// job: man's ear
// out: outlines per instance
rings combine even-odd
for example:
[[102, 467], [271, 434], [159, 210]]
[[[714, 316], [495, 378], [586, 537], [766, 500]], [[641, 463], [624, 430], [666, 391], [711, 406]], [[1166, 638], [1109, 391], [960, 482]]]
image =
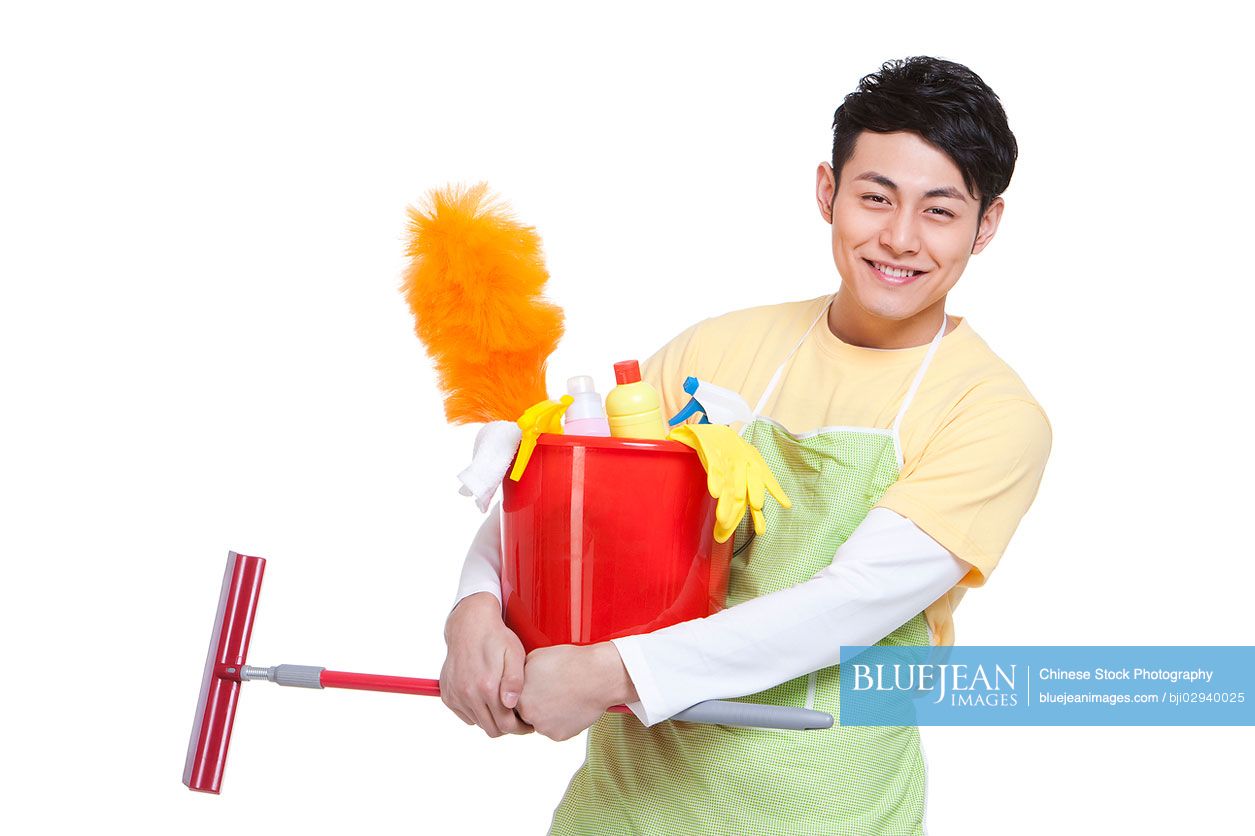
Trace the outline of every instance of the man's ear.
[[816, 198], [821, 215], [829, 225], [833, 222], [833, 207], [835, 199], [836, 189], [835, 174], [829, 162], [821, 162], [817, 169]]
[[998, 227], [1005, 205], [1001, 196], [992, 200], [981, 219], [971, 253], [976, 254], [982, 251], [992, 239]]

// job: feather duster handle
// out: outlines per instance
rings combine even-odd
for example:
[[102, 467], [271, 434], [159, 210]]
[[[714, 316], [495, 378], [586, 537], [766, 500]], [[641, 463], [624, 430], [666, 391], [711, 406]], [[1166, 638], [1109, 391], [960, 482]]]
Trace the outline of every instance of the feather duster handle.
[[432, 190], [422, 208], [409, 208], [408, 265], [401, 288], [415, 317], [415, 331], [435, 364], [448, 422], [458, 424], [517, 419], [527, 408], [548, 397], [545, 382], [546, 363], [564, 332], [563, 310], [541, 298], [548, 276], [537, 232], [515, 220], [507, 205], [488, 193], [486, 182], [467, 188], [455, 186]]

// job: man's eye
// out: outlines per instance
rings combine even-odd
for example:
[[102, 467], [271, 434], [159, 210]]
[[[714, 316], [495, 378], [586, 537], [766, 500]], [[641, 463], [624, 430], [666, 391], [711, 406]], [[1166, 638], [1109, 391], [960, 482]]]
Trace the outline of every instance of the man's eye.
[[954, 217], [953, 213], [947, 210], [937, 207], [933, 207], [927, 211], [934, 212], [938, 212], [941, 216], [950, 217]]
[[873, 194], [871, 195], [864, 195], [863, 198], [865, 200], [878, 201], [884, 203], [888, 202], [882, 196]]

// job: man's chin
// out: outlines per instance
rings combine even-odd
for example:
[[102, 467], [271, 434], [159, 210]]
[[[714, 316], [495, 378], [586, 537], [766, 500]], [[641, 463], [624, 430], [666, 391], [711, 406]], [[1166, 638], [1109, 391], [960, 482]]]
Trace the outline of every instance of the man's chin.
[[904, 305], [902, 299], [886, 299], [880, 294], [871, 294], [869, 299], [867, 294], [859, 298], [859, 306], [868, 317], [882, 321], [887, 324], [898, 324], [910, 319], [920, 313], [922, 308], [912, 305]]

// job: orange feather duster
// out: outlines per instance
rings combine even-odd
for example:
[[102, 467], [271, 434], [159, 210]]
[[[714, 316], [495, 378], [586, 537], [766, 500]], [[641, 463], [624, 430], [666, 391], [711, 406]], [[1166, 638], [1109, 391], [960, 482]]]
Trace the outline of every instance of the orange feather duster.
[[423, 208], [409, 208], [409, 239], [406, 254], [412, 259], [401, 288], [415, 317], [415, 330], [435, 364], [449, 422], [457, 424], [517, 419], [528, 407], [546, 399], [545, 366], [564, 331], [563, 311], [540, 296], [548, 277], [537, 231], [516, 221], [506, 205], [488, 193], [486, 182], [467, 189], [454, 186], [432, 190]]

